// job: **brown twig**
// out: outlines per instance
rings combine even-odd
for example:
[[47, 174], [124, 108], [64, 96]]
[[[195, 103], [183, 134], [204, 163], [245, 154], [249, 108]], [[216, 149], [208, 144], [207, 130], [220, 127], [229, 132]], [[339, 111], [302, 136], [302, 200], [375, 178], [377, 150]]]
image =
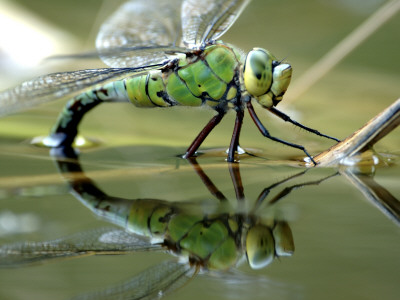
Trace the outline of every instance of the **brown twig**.
[[344, 158], [348, 158], [365, 151], [369, 149], [381, 139], [393, 130], [400, 124], [400, 97], [398, 100], [368, 122], [362, 127], [344, 140], [314, 157], [314, 160], [317, 162], [318, 166], [329, 166], [339, 164]]

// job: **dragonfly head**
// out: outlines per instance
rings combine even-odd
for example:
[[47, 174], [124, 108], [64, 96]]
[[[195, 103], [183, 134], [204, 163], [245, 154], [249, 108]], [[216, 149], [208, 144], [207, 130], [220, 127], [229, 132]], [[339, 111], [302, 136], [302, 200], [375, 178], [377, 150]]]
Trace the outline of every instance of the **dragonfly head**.
[[245, 88], [262, 106], [269, 108], [278, 104], [282, 99], [284, 94], [289, 86], [292, 74], [292, 69], [290, 64], [282, 63], [276, 60], [276, 58], [267, 50], [260, 48], [255, 48], [248, 53], [246, 58], [243, 72]]
[[263, 224], [256, 224], [248, 229], [245, 240], [246, 255], [249, 264], [252, 269], [260, 269], [270, 264], [277, 255], [278, 257], [285, 256], [291, 256], [294, 252], [295, 247], [291, 230], [287, 222], [283, 221], [276, 221], [273, 229]]
[[257, 224], [249, 229], [247, 233], [245, 242], [246, 252], [247, 259], [249, 264], [252, 269], [259, 269], [264, 267], [271, 263], [275, 256], [275, 245], [273, 236], [271, 230], [266, 225]]

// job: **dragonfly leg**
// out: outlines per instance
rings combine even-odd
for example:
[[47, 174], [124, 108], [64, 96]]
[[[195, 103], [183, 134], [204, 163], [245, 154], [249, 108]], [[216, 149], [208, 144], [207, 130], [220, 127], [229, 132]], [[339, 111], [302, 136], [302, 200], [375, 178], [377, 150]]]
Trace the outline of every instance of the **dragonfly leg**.
[[59, 116], [57, 121], [55, 125], [52, 129], [50, 133], [51, 144], [50, 146], [55, 148], [60, 147], [71, 147], [73, 143], [78, 132], [78, 126], [84, 115], [93, 108], [102, 102], [100, 99], [92, 98], [91, 101], [83, 101], [87, 98], [83, 99], [76, 97], [68, 102]]
[[186, 152], [182, 157], [186, 159], [193, 156], [194, 154], [208, 135], [214, 128], [217, 124], [218, 125], [224, 116], [225, 115], [225, 111], [221, 110], [219, 110], [217, 115], [213, 117], [198, 135], [189, 147]]
[[239, 144], [239, 138], [242, 125], [243, 121], [244, 113], [242, 109], [241, 109], [237, 111], [235, 125], [229, 149], [227, 161], [230, 162], [234, 162], [234, 155], [235, 151], [237, 151]]
[[250, 114], [255, 124], [259, 130], [263, 135], [264, 136], [272, 140], [286, 145], [295, 148], [302, 150], [309, 158], [313, 163], [314, 165], [318, 165], [316, 163], [304, 147], [300, 145], [288, 142], [278, 138], [271, 136], [267, 129], [265, 127], [261, 122], [256, 114], [252, 105], [251, 102], [247, 102], [247, 107]]
[[225, 202], [229, 201], [227, 199], [220, 190], [216, 187], [212, 181], [206, 174], [198, 163], [195, 157], [190, 157], [189, 156], [188, 161], [191, 165], [204, 184], [212, 195], [216, 197], [220, 202]]
[[[286, 187], [280, 192], [272, 199], [268, 202], [269, 205], [273, 204], [279, 201], [285, 197], [289, 194], [294, 190], [305, 187], [306, 186], [318, 185], [327, 180], [339, 174], [339, 172], [335, 172], [337, 173], [332, 174], [321, 179], [304, 183], [296, 184]], [[258, 202], [260, 203], [265, 199], [258, 199]], [[300, 173], [298, 175], [302, 175], [305, 173]], [[296, 175], [295, 175], [296, 178], [298, 176]]]
[[289, 116], [278, 110], [274, 107], [270, 107], [272, 108], [268, 108], [268, 110], [286, 122], [292, 123], [292, 124], [317, 135], [323, 137], [334, 140], [337, 142], [340, 142], [340, 140], [330, 136], [323, 134], [316, 130], [308, 127], [301, 124], [296, 121], [292, 120]]
[[242, 182], [240, 171], [240, 165], [238, 164], [229, 164], [229, 170], [230, 174], [233, 184], [237, 201], [239, 202], [244, 201], [245, 198], [243, 185]]
[[[253, 209], [255, 211], [259, 209], [259, 208], [263, 203], [269, 194], [271, 190], [279, 186], [280, 185], [292, 180], [297, 177], [303, 176], [307, 171], [307, 169], [305, 170], [300, 172], [293, 175], [289, 177], [274, 183], [271, 185], [263, 189], [263, 190], [259, 195]], [[280, 199], [276, 199], [274, 198], [275, 199], [275, 202], [273, 201], [268, 202], [268, 205], [273, 204], [277, 201]]]

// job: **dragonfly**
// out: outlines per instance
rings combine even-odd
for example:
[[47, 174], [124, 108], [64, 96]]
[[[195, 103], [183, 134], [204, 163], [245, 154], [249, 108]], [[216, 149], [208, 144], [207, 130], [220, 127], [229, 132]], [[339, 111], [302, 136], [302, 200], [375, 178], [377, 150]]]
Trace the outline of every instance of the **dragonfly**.
[[[86, 175], [74, 151], [58, 153], [55, 161], [60, 172], [70, 187], [72, 195], [97, 216], [121, 228], [100, 228], [45, 242], [25, 242], [0, 246], [0, 267], [12, 267], [29, 265], [69, 258], [76, 258], [94, 255], [120, 255], [144, 251], [167, 251], [179, 259], [169, 260], [145, 270], [124, 283], [93, 294], [79, 296], [75, 299], [151, 299], [160, 297], [182, 286], [199, 273], [226, 274], [246, 259], [251, 268], [258, 269], [268, 266], [275, 258], [293, 255], [295, 248], [291, 228], [285, 219], [269, 213], [267, 217], [260, 213], [261, 209], [268, 211], [281, 200], [294, 190], [309, 185], [316, 185], [332, 176], [315, 181], [288, 186], [267, 201], [272, 190], [305, 174], [307, 170], [270, 185], [261, 191], [252, 208], [236, 211], [229, 200], [214, 184], [194, 158], [188, 160], [204, 184], [217, 201], [217, 205], [214, 210], [205, 212], [194, 207], [189, 203], [176, 203], [169, 200], [153, 199], [128, 199], [108, 195], [91, 179]], [[229, 164], [229, 170], [235, 192], [238, 208], [246, 201], [238, 164]]]
[[69, 99], [49, 134], [42, 142], [46, 145], [53, 148], [71, 147], [78, 133], [78, 127], [84, 115], [101, 103], [127, 102], [142, 108], [163, 108], [176, 106], [209, 107], [215, 111], [214, 115], [200, 132], [186, 151], [182, 158], [193, 157], [210, 132], [218, 125], [228, 111], [232, 110], [237, 114], [227, 157], [227, 162], [235, 162], [235, 153], [240, 152], [239, 137], [246, 108], [256, 126], [263, 136], [271, 140], [303, 151], [312, 163], [317, 164], [304, 146], [283, 140], [270, 134], [257, 115], [252, 103], [256, 103], [281, 119], [312, 133], [339, 142], [336, 138], [321, 133], [294, 120], [276, 108], [282, 99], [290, 83], [292, 75], [292, 68], [290, 64], [278, 59], [266, 49], [254, 48], [246, 54], [238, 48], [230, 44], [222, 42], [220, 38], [234, 23], [251, 0], [132, 0], [126, 2], [109, 17], [100, 28], [96, 42], [97, 54], [109, 68], [90, 69], [50, 74], [25, 82], [18, 86], [0, 93], [0, 115], [4, 115], [29, 107], [56, 99], [65, 98]]

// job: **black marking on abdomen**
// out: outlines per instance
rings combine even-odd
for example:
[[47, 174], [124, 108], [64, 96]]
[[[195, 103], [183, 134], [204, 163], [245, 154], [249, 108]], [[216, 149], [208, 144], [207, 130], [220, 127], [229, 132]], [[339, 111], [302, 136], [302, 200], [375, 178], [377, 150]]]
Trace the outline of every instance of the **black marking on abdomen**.
[[148, 88], [149, 84], [150, 75], [149, 73], [146, 77], [145, 86], [145, 92], [148, 99], [153, 105], [157, 107], [161, 107], [161, 106], [152, 101], [152, 100], [149, 94]]

